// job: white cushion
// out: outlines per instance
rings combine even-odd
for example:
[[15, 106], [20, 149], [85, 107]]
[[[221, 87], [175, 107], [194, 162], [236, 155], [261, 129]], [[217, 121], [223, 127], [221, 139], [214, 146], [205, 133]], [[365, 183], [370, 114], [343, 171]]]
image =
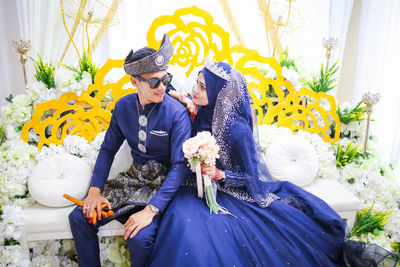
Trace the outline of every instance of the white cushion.
[[[28, 241], [60, 239], [69, 239], [73, 238], [70, 228], [68, 217], [70, 213], [76, 206], [57, 208], [51, 208], [35, 203], [34, 205], [23, 209], [23, 215], [25, 222], [25, 227], [26, 229], [24, 239]], [[100, 228], [98, 235], [101, 236], [114, 236], [123, 235], [124, 229], [122, 225], [117, 220], [113, 220]]]
[[64, 198], [62, 194], [68, 194], [78, 199], [82, 199], [86, 196], [91, 177], [91, 168], [85, 161], [75, 156], [66, 154], [49, 157], [35, 166], [29, 178], [28, 183], [29, 192], [36, 201], [43, 205], [51, 207], [66, 207], [74, 204], [74, 203]]
[[273, 141], [267, 149], [265, 156], [267, 166], [274, 180], [291, 182], [299, 186], [304, 186], [312, 182], [315, 177], [318, 170], [318, 162], [316, 153], [314, 147], [305, 139], [296, 135], [286, 136]]
[[114, 158], [114, 160], [109, 173], [108, 179], [113, 179], [121, 172], [125, 171], [129, 168], [132, 163], [133, 159], [131, 153], [131, 149], [127, 141], [124, 141], [124, 142], [117, 153]]

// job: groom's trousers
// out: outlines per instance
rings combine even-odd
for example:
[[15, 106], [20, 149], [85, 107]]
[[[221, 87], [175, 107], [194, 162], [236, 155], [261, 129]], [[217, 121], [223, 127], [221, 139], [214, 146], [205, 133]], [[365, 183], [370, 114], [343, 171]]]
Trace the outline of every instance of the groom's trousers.
[[[82, 209], [80, 208], [76, 208], [69, 214], [69, 220], [71, 229], [74, 239], [78, 260], [79, 267], [90, 267], [101, 266], [100, 259], [99, 243], [97, 234], [99, 227], [106, 224], [112, 220], [104, 218], [98, 221], [96, 226], [89, 224], [83, 216]], [[136, 267], [145, 266], [146, 262], [152, 251], [155, 237], [159, 222], [160, 216], [156, 215], [153, 219], [152, 223], [146, 227], [140, 230], [134, 238], [128, 238], [127, 242], [130, 254], [131, 265]]]

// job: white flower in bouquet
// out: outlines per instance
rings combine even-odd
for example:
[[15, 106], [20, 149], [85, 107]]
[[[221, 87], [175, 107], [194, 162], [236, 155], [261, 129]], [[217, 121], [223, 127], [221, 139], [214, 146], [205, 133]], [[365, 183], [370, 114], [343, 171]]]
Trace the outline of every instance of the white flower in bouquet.
[[28, 164], [29, 161], [34, 159], [35, 158], [38, 151], [38, 149], [34, 146], [28, 144], [21, 140], [17, 140], [19, 141], [8, 141], [2, 145], [7, 149], [8, 154], [6, 159], [15, 166], [19, 166]]
[[353, 121], [347, 124], [342, 123], [341, 126], [341, 133], [343, 133], [343, 135], [348, 136], [351, 140], [353, 142], [363, 142], [365, 137], [366, 129], [366, 122], [364, 121]]
[[114, 237], [102, 237], [99, 242], [100, 258], [101, 265], [103, 266], [106, 264], [108, 256], [107, 248], [109, 245], [112, 239], [114, 239]]
[[0, 246], [0, 258], [1, 266], [11, 266], [26, 267], [30, 266], [30, 261], [29, 261], [27, 253], [24, 253], [22, 247], [19, 245], [15, 245], [13, 246]]
[[82, 137], [75, 135], [69, 135], [64, 138], [64, 147], [67, 152], [73, 155], [76, 155], [81, 157], [86, 155], [91, 148], [86, 139]]
[[215, 164], [215, 159], [219, 158], [218, 151], [219, 153], [219, 147], [216, 143], [215, 138], [211, 134], [211, 133], [207, 131], [203, 131], [198, 133], [195, 137], [190, 138], [184, 142], [182, 147], [184, 154], [185, 158], [187, 158], [193, 172], [196, 164], [203, 162], [209, 165]]
[[39, 142], [41, 138], [40, 135], [39, 135], [32, 129], [30, 129], [28, 136], [28, 141], [31, 142], [37, 143]]
[[48, 90], [49, 90], [43, 82], [35, 79], [27, 86], [27, 94], [35, 101], [43, 94]]
[[24, 123], [28, 122], [31, 118], [32, 117], [32, 113], [31, 108], [23, 106], [19, 107], [16, 107], [14, 111], [13, 112], [13, 120], [20, 123]]
[[1, 175], [0, 179], [0, 199], [2, 203], [2, 204], [9, 203], [11, 199], [15, 196], [20, 195], [24, 195], [27, 189], [26, 184], [24, 184], [13, 178], [8, 177], [3, 175]]
[[30, 158], [30, 157], [29, 153], [26, 153], [26, 152], [22, 146], [18, 146], [10, 151], [8, 155], [7, 159], [11, 162], [16, 166], [19, 166], [23, 164], [29, 160]]
[[32, 266], [52, 266], [56, 267], [61, 266], [77, 266], [77, 264], [66, 257], [65, 255], [72, 247], [70, 246], [69, 250], [62, 249], [62, 244], [72, 244], [72, 240], [48, 240], [44, 241], [29, 242], [29, 244], [32, 251]]
[[380, 232], [376, 237], [374, 234], [370, 233], [359, 236], [353, 236], [350, 238], [351, 240], [360, 241], [368, 243], [373, 243], [378, 245], [389, 251], [391, 251], [392, 250], [390, 242], [390, 239], [386, 236], [384, 232]]
[[58, 257], [57, 256], [41, 255], [36, 255], [32, 257], [31, 266], [36, 267], [55, 267], [60, 266], [60, 261]]
[[1, 216], [0, 229], [1, 229], [0, 234], [3, 240], [4, 239], [12, 238], [16, 240], [20, 239], [24, 233], [24, 221], [22, 209], [21, 207], [14, 205], [3, 205], [1, 208], [3, 212]]
[[119, 244], [117, 243], [112, 243], [107, 247], [108, 259], [113, 263], [120, 264], [125, 262], [126, 261], [126, 257], [122, 254], [126, 252], [125, 248], [121, 250], [121, 248]]
[[1, 222], [0, 227], [2, 233], [0, 235], [3, 239], [13, 238], [15, 240], [19, 240], [22, 236], [22, 232], [20, 231], [18, 231], [18, 227], [16, 225], [12, 224], [6, 224], [2, 223]]
[[59, 68], [57, 68], [55, 72], [55, 85], [56, 89], [62, 93], [66, 93], [74, 91], [74, 87], [75, 88], [77, 83], [76, 78], [76, 73], [73, 71], [63, 67]]
[[400, 226], [400, 209], [398, 209], [394, 208], [389, 222], [385, 225], [385, 229], [387, 232], [391, 237], [392, 242], [399, 242], [400, 238], [400, 230], [399, 232]]
[[300, 77], [298, 73], [293, 69], [292, 68], [288, 68], [284, 66], [283, 68], [282, 66], [282, 76], [292, 84], [295, 89], [295, 90], [299, 90], [302, 86], [301, 82], [300, 81]]
[[255, 63], [255, 65], [264, 76], [266, 78], [276, 79], [277, 77], [276, 71], [268, 64]]
[[373, 158], [369, 158], [367, 159], [366, 159], [361, 162], [360, 169], [361, 169], [373, 172], [374, 171], [379, 171], [380, 169], [379, 165], [379, 161], [377, 159]]
[[87, 90], [88, 87], [91, 83], [92, 85], [92, 76], [89, 72], [83, 71], [82, 76], [82, 78], [80, 82], [79, 83], [80, 87], [79, 91], [83, 91]]
[[129, 253], [126, 242], [120, 237], [103, 237], [100, 241], [100, 257], [102, 266], [130, 266], [130, 260]]
[[31, 105], [33, 100], [30, 95], [25, 94], [21, 94], [16, 96], [15, 96], [12, 101], [14, 103], [18, 106], [23, 107], [27, 107]]
[[[22, 208], [26, 208], [32, 206], [32, 205], [37, 202], [29, 195], [27, 197], [23, 198], [12, 199], [12, 203]], [[27, 188], [25, 184], [26, 189], [25, 191], [26, 193]]]
[[12, 132], [11, 131], [11, 130], [16, 131], [17, 126], [18, 126], [27, 122], [31, 119], [32, 115], [32, 107], [17, 106], [13, 104], [10, 105], [5, 107], [3, 107], [2, 111], [3, 115], [3, 119], [7, 124], [9, 127], [8, 131]]
[[293, 134], [289, 128], [283, 127], [279, 127], [275, 125], [269, 125], [263, 124], [258, 126], [258, 132], [260, 144], [260, 148], [262, 153], [266, 153], [265, 152], [271, 143], [278, 138], [292, 135]]
[[29, 85], [27, 90], [27, 94], [30, 95], [33, 100], [34, 108], [39, 103], [45, 102], [50, 100], [57, 99], [61, 96], [61, 93], [59, 92], [54, 88], [50, 88], [50, 89], [45, 86], [43, 82], [35, 80]]
[[8, 120], [12, 118], [13, 108], [13, 106], [11, 105], [6, 105], [8, 106], [3, 106], [1, 109], [1, 111], [3, 119], [7, 121]]
[[103, 143], [106, 132], [107, 131], [103, 131], [103, 132], [97, 134], [97, 135], [92, 141], [90, 144], [92, 147], [94, 149], [98, 151], [99, 151], [102, 143]]
[[0, 162], [7, 162], [7, 158], [9, 146], [6, 144], [10, 142], [10, 140], [7, 140], [7, 141], [3, 143], [0, 147]]
[[83, 72], [81, 77], [75, 72], [66, 68], [58, 68], [55, 72], [55, 86], [58, 91], [62, 94], [72, 92], [76, 92], [79, 96], [82, 91], [86, 90], [88, 86], [92, 83], [92, 78], [91, 74], [85, 71]]
[[64, 239], [62, 240], [61, 241], [61, 250], [63, 253], [67, 253], [72, 250], [74, 249], [74, 240], [72, 239]]
[[64, 147], [65, 146], [60, 145], [50, 144], [48, 147], [44, 146], [42, 148], [37, 154], [36, 158], [35, 158], [37, 162], [39, 162], [47, 159], [53, 156], [59, 155], [67, 153]]

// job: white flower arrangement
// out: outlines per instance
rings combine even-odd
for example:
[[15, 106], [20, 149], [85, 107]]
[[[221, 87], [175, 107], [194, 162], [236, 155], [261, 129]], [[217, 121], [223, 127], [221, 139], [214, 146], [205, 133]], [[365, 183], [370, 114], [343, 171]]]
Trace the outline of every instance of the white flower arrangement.
[[282, 76], [287, 80], [294, 86], [295, 90], [298, 90], [303, 86], [300, 80], [301, 79], [297, 71], [292, 68], [288, 68], [284, 66], [283, 68], [282, 66]]
[[2, 266], [13, 266], [26, 267], [30, 266], [30, 261], [27, 254], [23, 252], [23, 248], [20, 246], [0, 246], [0, 259], [2, 264], [5, 264]]
[[71, 92], [75, 92], [79, 96], [83, 90], [87, 90], [88, 86], [92, 83], [92, 77], [90, 73], [83, 71], [82, 76], [80, 76], [75, 72], [71, 70], [64, 67], [61, 67], [55, 70], [55, 86], [56, 90], [60, 93], [60, 95]]

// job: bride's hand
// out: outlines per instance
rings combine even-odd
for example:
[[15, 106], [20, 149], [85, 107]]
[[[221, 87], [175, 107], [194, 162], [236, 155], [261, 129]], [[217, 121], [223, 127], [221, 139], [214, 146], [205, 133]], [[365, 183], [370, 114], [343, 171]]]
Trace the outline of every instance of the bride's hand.
[[187, 110], [190, 114], [192, 118], [197, 115], [197, 105], [195, 105], [191, 99], [185, 97], [185, 101], [184, 99], [183, 103], [185, 106]]
[[221, 173], [222, 171], [218, 169], [215, 165], [208, 165], [204, 163], [202, 163], [201, 166], [201, 173], [204, 175], [206, 175], [216, 180], [220, 180], [222, 177]]

